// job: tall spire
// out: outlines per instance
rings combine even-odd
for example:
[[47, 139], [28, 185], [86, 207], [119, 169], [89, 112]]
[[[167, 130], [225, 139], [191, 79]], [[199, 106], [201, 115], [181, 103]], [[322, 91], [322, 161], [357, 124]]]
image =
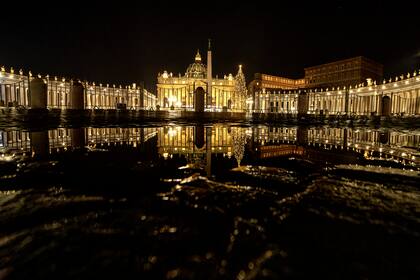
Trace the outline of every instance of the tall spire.
[[210, 38], [208, 42], [207, 61], [207, 100], [206, 102], [207, 106], [211, 104], [212, 104], [212, 62], [212, 58], [211, 43]]
[[207, 99], [206, 103], [207, 105], [206, 107], [212, 104], [212, 87], [213, 81], [212, 74], [211, 55], [211, 43], [209, 38], [209, 47], [207, 51]]

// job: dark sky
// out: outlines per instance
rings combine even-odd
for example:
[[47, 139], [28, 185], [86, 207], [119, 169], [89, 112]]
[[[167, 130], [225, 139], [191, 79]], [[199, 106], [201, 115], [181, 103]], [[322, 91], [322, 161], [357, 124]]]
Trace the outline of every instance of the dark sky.
[[195, 1], [193, 5], [185, 1], [133, 1], [120, 0], [105, 4], [109, 1], [87, 1], [81, 2], [69, 1], [50, 3], [39, 1], [34, 4], [16, 4], [13, 0], [1, 4], [1, 14], [0, 65], [28, 70], [37, 73], [75, 77], [97, 82], [123, 84], [144, 81], [148, 89], [154, 89], [157, 74], [165, 69], [176, 74], [183, 73], [192, 61], [197, 49], [205, 56], [208, 37], [213, 39], [213, 73], [221, 75], [230, 73], [235, 74], [238, 64], [243, 64], [248, 83], [255, 72], [261, 72], [295, 78], [303, 77], [303, 68], [353, 56], [364, 55], [384, 64], [386, 76], [404, 73], [420, 68], [420, 25], [419, 6], [416, 2], [394, 1], [389, 4], [385, 1], [278, 1], [276, 5], [267, 1], [255, 1], [251, 4], [243, 1], [227, 2], [215, 2]]

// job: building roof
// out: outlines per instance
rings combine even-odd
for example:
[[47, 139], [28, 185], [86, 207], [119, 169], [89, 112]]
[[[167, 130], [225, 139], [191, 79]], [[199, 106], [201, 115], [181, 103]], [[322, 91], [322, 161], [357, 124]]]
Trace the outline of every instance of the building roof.
[[195, 62], [189, 65], [186, 71], [185, 76], [188, 78], [206, 78], [206, 67], [201, 61], [201, 57], [198, 50], [197, 49], [197, 53], [195, 57]]
[[339, 64], [342, 63], [351, 62], [357, 60], [364, 60], [366, 61], [377, 65], [383, 67], [383, 65], [373, 60], [363, 56], [356, 56], [358, 57], [354, 57], [340, 60], [332, 62], [321, 64], [304, 68], [305, 71], [308, 70], [314, 69], [320, 67], [326, 66]]

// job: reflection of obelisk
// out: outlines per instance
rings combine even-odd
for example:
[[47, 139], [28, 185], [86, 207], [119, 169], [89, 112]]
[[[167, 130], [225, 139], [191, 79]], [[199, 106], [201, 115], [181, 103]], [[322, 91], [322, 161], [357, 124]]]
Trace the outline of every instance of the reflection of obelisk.
[[206, 106], [207, 108], [210, 104], [211, 106], [212, 99], [211, 101], [212, 91], [212, 58], [211, 45], [211, 41], [209, 38], [208, 43], [207, 62], [207, 97]]
[[144, 132], [145, 128], [139, 128], [140, 132], [140, 144], [143, 144], [145, 141], [145, 134]]
[[204, 126], [202, 125], [196, 125], [194, 128], [194, 143], [197, 148], [200, 149], [204, 146], [204, 140], [205, 134], [204, 136], [205, 131], [204, 130]]
[[348, 133], [346, 128], [344, 128], [343, 131], [343, 148], [345, 149], [347, 148], [348, 138]]
[[30, 133], [31, 147], [32, 153], [36, 156], [47, 156], [49, 153], [49, 144], [48, 131], [40, 131], [36, 132], [32, 132]]
[[206, 165], [206, 171], [207, 177], [210, 177], [211, 175], [211, 154], [212, 156], [211, 149], [211, 143], [212, 131], [212, 127], [206, 127]]

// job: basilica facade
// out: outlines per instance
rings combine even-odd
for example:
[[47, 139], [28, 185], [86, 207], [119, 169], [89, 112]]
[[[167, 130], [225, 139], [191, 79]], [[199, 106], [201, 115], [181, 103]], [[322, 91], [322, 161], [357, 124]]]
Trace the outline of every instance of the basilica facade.
[[172, 110], [197, 111], [197, 103], [201, 102], [197, 95], [203, 92], [204, 111], [215, 112], [243, 112], [246, 107], [246, 101], [247, 91], [245, 78], [240, 64], [237, 73], [234, 77], [232, 74], [226, 75], [222, 78], [212, 78], [212, 54], [209, 41], [207, 56], [207, 66], [203, 62], [200, 53], [197, 51], [194, 62], [188, 66], [184, 75], [175, 76], [166, 70], [158, 74], [157, 81], [157, 103], [159, 110]]

